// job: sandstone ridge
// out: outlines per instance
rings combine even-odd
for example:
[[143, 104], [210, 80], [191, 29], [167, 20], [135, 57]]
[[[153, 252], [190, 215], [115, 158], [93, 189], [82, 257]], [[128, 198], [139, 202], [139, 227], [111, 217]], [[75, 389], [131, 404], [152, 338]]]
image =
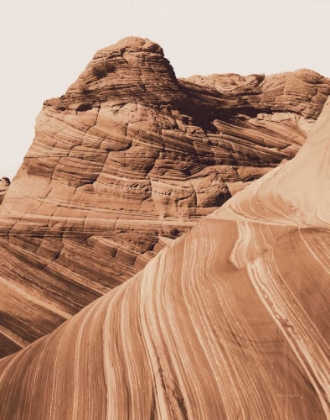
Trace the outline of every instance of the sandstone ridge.
[[303, 144], [330, 92], [330, 80], [306, 70], [261, 78], [257, 75], [245, 77], [227, 75], [178, 80], [160, 46], [148, 40], [127, 37], [116, 45], [100, 50], [63, 96], [46, 101], [37, 121], [35, 138], [0, 207], [0, 278], [2, 294], [0, 298], [0, 357], [10, 354], [48, 333], [90, 303], [133, 276], [165, 246], [177, 237], [191, 229], [202, 217], [214, 211], [236, 192], [295, 155]]
[[330, 331], [328, 327], [330, 291], [329, 277], [330, 267], [330, 152], [330, 99], [308, 140], [294, 159], [275, 169], [225, 203], [221, 208], [202, 220], [188, 233], [163, 250], [138, 274], [89, 306], [48, 336], [0, 362], [0, 400], [3, 418], [32, 420], [115, 419], [137, 418], [202, 419], [312, 419], [321, 420], [330, 418], [329, 376], [330, 372]]

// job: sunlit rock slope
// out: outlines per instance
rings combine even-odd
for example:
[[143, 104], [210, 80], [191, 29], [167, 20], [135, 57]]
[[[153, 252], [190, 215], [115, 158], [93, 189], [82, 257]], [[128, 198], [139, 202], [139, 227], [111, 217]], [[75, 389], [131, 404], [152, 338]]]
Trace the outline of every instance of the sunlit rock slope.
[[330, 99], [308, 141], [293, 160], [275, 169], [225, 203], [223, 207], [202, 220], [193, 230], [164, 249], [139, 274], [93, 303], [51, 334], [0, 362], [0, 396], [1, 418], [30, 420], [167, 419], [330, 419], [330, 331], [329, 326], [330, 304]]
[[160, 46], [148, 40], [128, 37], [115, 45], [99, 51], [77, 80], [62, 97], [46, 101], [37, 121], [35, 139], [1, 206], [0, 219], [0, 357], [12, 353], [51, 331], [87, 305], [134, 275], [167, 244], [215, 209], [241, 188], [283, 162], [292, 158], [303, 143], [330, 92], [330, 80], [306, 69], [273, 76], [252, 75], [245, 77], [230, 75], [177, 79]]

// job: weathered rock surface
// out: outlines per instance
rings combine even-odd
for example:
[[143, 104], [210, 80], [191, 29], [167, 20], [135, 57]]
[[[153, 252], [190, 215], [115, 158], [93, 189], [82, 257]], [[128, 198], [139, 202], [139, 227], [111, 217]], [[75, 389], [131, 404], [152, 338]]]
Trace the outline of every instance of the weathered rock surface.
[[128, 419], [275, 419], [330, 419], [330, 332], [328, 323], [330, 312], [330, 99], [309, 139], [293, 160], [273, 170], [228, 201], [219, 209], [200, 222], [192, 231], [161, 251], [139, 274], [90, 305], [50, 335], [0, 362], [0, 403], [3, 418], [15, 420]]
[[330, 92], [330, 80], [307, 70], [266, 77], [252, 75], [245, 78], [235, 75], [216, 76], [178, 80], [159, 46], [148, 40], [128, 37], [115, 45], [99, 51], [77, 80], [62, 97], [46, 101], [37, 121], [35, 139], [1, 206], [0, 221], [0, 357], [9, 354], [51, 331], [94, 300], [136, 274], [169, 241], [194, 226], [202, 216], [210, 213], [252, 180], [258, 178], [282, 162], [291, 159], [299, 150]]
[[1, 204], [3, 200], [7, 190], [8, 190], [10, 183], [10, 182], [9, 178], [5, 177], [2, 177], [0, 181], [0, 204]]

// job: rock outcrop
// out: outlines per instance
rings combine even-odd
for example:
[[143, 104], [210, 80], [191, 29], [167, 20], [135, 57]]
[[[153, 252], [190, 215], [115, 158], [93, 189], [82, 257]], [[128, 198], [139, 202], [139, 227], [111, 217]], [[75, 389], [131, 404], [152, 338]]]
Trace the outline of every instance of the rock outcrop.
[[0, 404], [3, 418], [14, 420], [133, 419], [235, 419], [239, 418], [264, 419], [330, 419], [330, 332], [328, 324], [330, 313], [330, 171], [330, 99], [308, 141], [293, 160], [275, 169], [238, 194], [159, 254], [136, 276], [90, 305], [54, 332], [18, 353], [0, 362]]
[[37, 121], [35, 138], [1, 206], [0, 221], [0, 279], [2, 293], [0, 299], [0, 356], [10, 354], [51, 331], [87, 305], [134, 275], [168, 243], [190, 229], [204, 216], [212, 212], [239, 190], [295, 155], [303, 143], [330, 92], [330, 80], [307, 70], [273, 76], [252, 75], [245, 78], [235, 75], [200, 77], [178, 80], [161, 47], [151, 41], [138, 38], [127, 38], [115, 45], [99, 51], [76, 81], [62, 97], [46, 101]]
[[8, 190], [10, 183], [10, 181], [8, 177], [2, 177], [0, 181], [0, 204], [1, 204], [3, 200], [7, 190]]

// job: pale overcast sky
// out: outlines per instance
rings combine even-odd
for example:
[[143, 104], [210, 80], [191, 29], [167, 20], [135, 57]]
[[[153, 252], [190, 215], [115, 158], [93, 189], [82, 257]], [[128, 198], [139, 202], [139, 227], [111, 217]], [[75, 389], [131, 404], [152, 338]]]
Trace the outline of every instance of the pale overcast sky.
[[111, 44], [126, 36], [146, 37], [161, 44], [178, 77], [185, 77], [190, 75], [234, 72], [244, 75], [255, 73], [270, 74], [302, 68], [310, 68], [330, 78], [329, 32], [330, 0], [161, 0], [0, 0], [0, 43], [1, 61], [0, 70], [1, 90], [0, 109], [1, 127], [0, 150], [0, 176], [6, 175], [12, 178], [18, 169], [27, 150], [33, 140], [35, 119], [46, 99], [62, 95], [82, 71], [97, 50]]

